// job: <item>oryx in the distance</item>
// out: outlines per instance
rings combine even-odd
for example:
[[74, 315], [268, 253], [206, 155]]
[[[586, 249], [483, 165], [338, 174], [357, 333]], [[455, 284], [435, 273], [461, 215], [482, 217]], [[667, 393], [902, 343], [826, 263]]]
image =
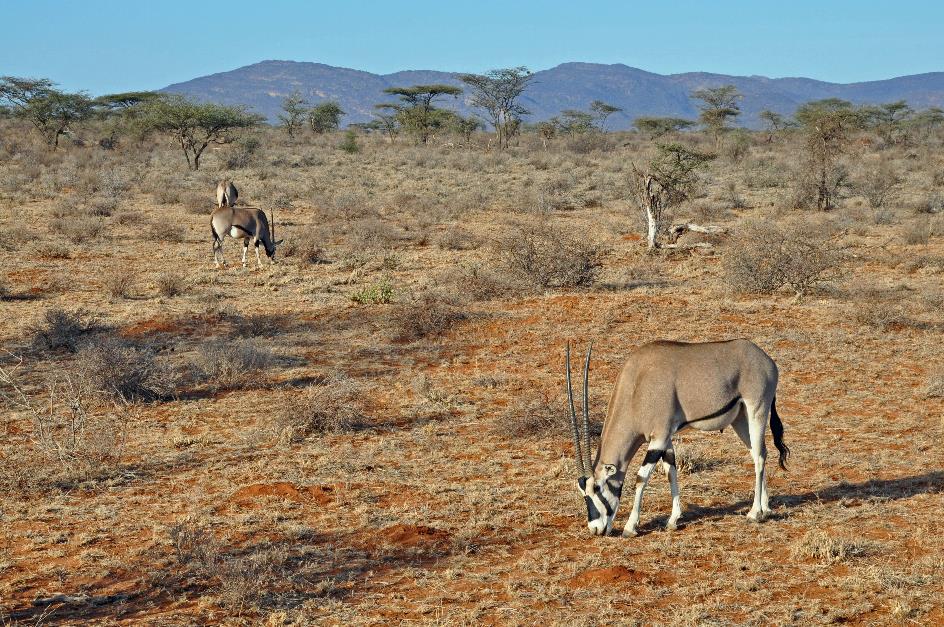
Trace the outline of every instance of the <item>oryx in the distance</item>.
[[211, 215], [211, 227], [213, 242], [214, 261], [217, 268], [226, 265], [222, 250], [223, 240], [227, 235], [243, 242], [242, 266], [247, 266], [247, 254], [250, 243], [254, 246], [257, 259], [257, 268], [262, 266], [259, 251], [259, 244], [263, 246], [267, 256], [271, 262], [275, 263], [276, 246], [282, 242], [275, 240], [275, 232], [274, 215], [270, 220], [262, 209], [247, 207], [232, 207], [224, 206], [214, 210]]
[[588, 350], [584, 366], [583, 397], [583, 447], [574, 404], [570, 368], [570, 345], [567, 349], [566, 379], [578, 474], [578, 488], [585, 501], [588, 512], [588, 527], [594, 535], [610, 534], [630, 462], [639, 448], [646, 442], [646, 453], [634, 481], [635, 497], [632, 511], [623, 531], [623, 536], [636, 536], [644, 490], [657, 461], [663, 460], [670, 483], [673, 507], [666, 529], [675, 530], [681, 509], [672, 435], [689, 426], [702, 431], [719, 431], [730, 425], [751, 453], [755, 468], [754, 501], [747, 516], [750, 521], [761, 522], [769, 513], [765, 467], [767, 452], [765, 437], [768, 418], [782, 469], [790, 451], [783, 441], [783, 425], [776, 411], [775, 396], [779, 372], [773, 360], [760, 348], [745, 338], [722, 342], [690, 343], [660, 341], [643, 345], [629, 355], [613, 390], [595, 459], [591, 460], [589, 425], [588, 374], [592, 347]]
[[231, 207], [235, 206], [238, 195], [238, 191], [233, 183], [228, 179], [224, 179], [218, 182], [216, 191], [217, 207]]

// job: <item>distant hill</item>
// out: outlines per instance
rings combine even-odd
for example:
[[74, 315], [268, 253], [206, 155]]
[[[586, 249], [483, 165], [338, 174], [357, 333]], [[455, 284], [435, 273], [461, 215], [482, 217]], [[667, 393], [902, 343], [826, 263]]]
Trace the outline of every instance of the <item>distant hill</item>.
[[[862, 105], [906, 100], [915, 108], [944, 107], [944, 71], [874, 81], [846, 84], [831, 83], [804, 78], [773, 79], [759, 76], [732, 76], [699, 72], [667, 75], [657, 74], [620, 64], [609, 65], [574, 62], [537, 72], [522, 101], [533, 112], [528, 121], [546, 120], [565, 109], [587, 109], [590, 102], [598, 99], [625, 109], [609, 118], [608, 128], [625, 130], [637, 116], [648, 115], [696, 118], [697, 110], [689, 95], [696, 88], [735, 84], [744, 96], [739, 124], [750, 127], [759, 127], [758, 113], [766, 108], [789, 115], [803, 102], [836, 96]], [[382, 93], [385, 87], [435, 83], [462, 85], [451, 72], [412, 70], [383, 75], [311, 62], [264, 61], [248, 66], [171, 85], [161, 90], [225, 104], [245, 104], [274, 122], [284, 98], [297, 88], [311, 103], [332, 99], [338, 101], [346, 112], [344, 124], [370, 120], [376, 104], [391, 98]], [[457, 99], [443, 99], [443, 105], [467, 114], [471, 112], [461, 96]]]

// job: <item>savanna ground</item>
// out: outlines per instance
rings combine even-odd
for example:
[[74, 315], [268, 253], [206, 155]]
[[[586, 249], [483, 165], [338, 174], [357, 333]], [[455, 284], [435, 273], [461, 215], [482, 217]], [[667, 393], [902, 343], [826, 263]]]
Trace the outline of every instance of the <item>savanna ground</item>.
[[[356, 155], [338, 151], [338, 135], [289, 142], [275, 130], [264, 131], [259, 151], [245, 144], [217, 149], [192, 173], [174, 147], [151, 139], [112, 151], [72, 144], [50, 153], [20, 128], [4, 122], [0, 156], [3, 346], [6, 399], [0, 419], [0, 624], [593, 624], [941, 624], [944, 620], [944, 454], [941, 447], [944, 386], [944, 160], [939, 139], [892, 147], [864, 134], [849, 145], [840, 207], [827, 213], [795, 209], [801, 140], [758, 136], [721, 148], [691, 200], [675, 210], [675, 219], [724, 226], [727, 235], [683, 235], [678, 248], [645, 254], [640, 213], [630, 194], [631, 162], [642, 163], [653, 146], [634, 135], [611, 134], [604, 140], [556, 140], [546, 151], [529, 135], [505, 153], [362, 137]], [[640, 538], [589, 538], [575, 480], [564, 402], [564, 345], [595, 345], [591, 389], [593, 419], [602, 422], [608, 392], [628, 351], [651, 338], [699, 341], [748, 336], [772, 355], [781, 369], [778, 403], [793, 455], [788, 473], [769, 464], [773, 519], [756, 526], [745, 521], [754, 480], [749, 455], [733, 433], [686, 433], [681, 437], [683, 526], [672, 534], [661, 529], [671, 508], [666, 479], [656, 474], [647, 493]], [[244, 203], [275, 210], [279, 265], [242, 269], [234, 240], [226, 240], [227, 269], [212, 268], [208, 222], [216, 179], [232, 176]], [[787, 286], [768, 293], [744, 291], [779, 235], [791, 241], [786, 254], [826, 261], [800, 296]], [[714, 149], [711, 139], [689, 134], [684, 141]]]

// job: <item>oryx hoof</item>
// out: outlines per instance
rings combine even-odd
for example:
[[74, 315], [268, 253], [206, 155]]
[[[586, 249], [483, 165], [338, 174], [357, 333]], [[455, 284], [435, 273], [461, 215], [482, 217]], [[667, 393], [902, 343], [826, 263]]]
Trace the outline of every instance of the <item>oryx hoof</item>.
[[754, 523], [761, 523], [766, 519], [766, 515], [761, 511], [752, 511], [747, 514], [747, 520]]
[[625, 538], [632, 538], [638, 536], [638, 531], [634, 528], [630, 529], [625, 527], [621, 535]]
[[677, 522], [673, 521], [669, 521], [666, 525], [665, 530], [671, 532], [676, 531], [678, 528]]

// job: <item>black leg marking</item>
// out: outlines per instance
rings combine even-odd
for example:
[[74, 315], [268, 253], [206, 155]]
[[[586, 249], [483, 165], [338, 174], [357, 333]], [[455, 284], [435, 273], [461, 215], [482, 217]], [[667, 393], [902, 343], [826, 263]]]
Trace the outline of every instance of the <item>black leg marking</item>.
[[676, 466], [676, 460], [674, 450], [671, 449], [666, 451], [663, 457], [664, 462], [670, 466]]
[[647, 450], [646, 454], [643, 461], [643, 466], [650, 464], [655, 464], [665, 455], [666, 451], [664, 450]]

